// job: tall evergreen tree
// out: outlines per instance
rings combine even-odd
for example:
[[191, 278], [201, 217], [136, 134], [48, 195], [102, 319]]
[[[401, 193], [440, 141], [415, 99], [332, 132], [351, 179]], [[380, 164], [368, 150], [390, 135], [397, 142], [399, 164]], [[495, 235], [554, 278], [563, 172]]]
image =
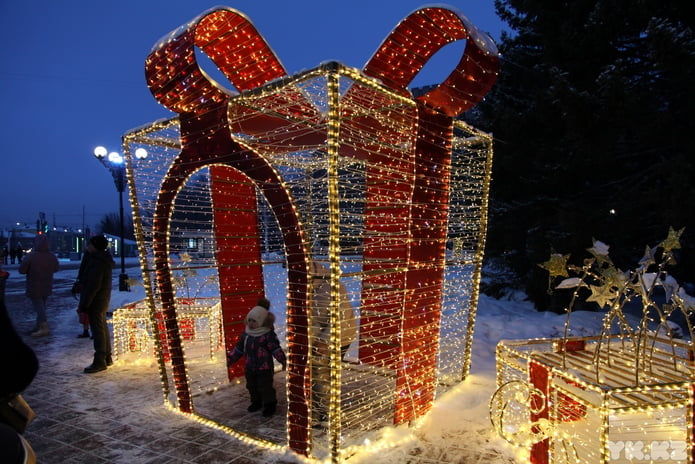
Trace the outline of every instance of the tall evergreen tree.
[[694, 123], [695, 97], [691, 83], [695, 77], [695, 5], [689, 0], [495, 0], [498, 15], [508, 23], [513, 32], [503, 35], [500, 48], [503, 63], [498, 83], [476, 113], [475, 124], [494, 133], [496, 139], [488, 251], [494, 254], [514, 250], [519, 272], [529, 279], [527, 290], [541, 310], [551, 306], [546, 290], [547, 280], [536, 264], [546, 260], [551, 250], [572, 254], [580, 264], [594, 238], [609, 244], [619, 267], [627, 268], [640, 257], [646, 244], [655, 245], [665, 237], [669, 227], [686, 228], [683, 238], [681, 272], [692, 280], [695, 273], [695, 219], [691, 212], [695, 197]]

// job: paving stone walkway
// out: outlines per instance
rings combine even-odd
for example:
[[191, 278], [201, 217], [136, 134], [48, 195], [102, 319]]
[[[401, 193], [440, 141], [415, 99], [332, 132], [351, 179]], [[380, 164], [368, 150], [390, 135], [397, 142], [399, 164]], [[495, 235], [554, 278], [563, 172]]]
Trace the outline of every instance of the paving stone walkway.
[[[118, 361], [106, 371], [89, 375], [81, 370], [91, 362], [93, 351], [91, 340], [76, 338], [80, 330], [75, 311], [75, 301], [69, 293], [71, 281], [56, 281], [48, 310], [51, 336], [36, 339], [29, 336], [34, 318], [30, 303], [23, 293], [24, 280], [13, 279], [7, 282], [6, 303], [17, 330], [36, 353], [40, 363], [39, 373], [23, 395], [38, 415], [24, 434], [36, 452], [39, 464], [160, 464], [204, 463], [209, 464], [253, 464], [269, 462], [299, 462], [290, 455], [286, 457], [250, 446], [233, 437], [185, 418], [165, 407], [156, 363], [132, 365]], [[17, 274], [11, 266], [5, 266], [16, 278]]]

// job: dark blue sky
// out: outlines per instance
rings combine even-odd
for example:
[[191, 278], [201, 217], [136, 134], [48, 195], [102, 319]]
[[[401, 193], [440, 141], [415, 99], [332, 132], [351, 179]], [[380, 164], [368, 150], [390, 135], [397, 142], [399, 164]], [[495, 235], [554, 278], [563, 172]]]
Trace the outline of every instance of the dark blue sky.
[[[40, 211], [45, 212], [50, 225], [80, 227], [84, 222], [91, 227], [105, 214], [118, 211], [118, 198], [110, 173], [91, 155], [95, 146], [104, 145], [111, 150], [120, 150], [121, 135], [128, 130], [173, 114], [158, 104], [149, 92], [144, 79], [144, 60], [158, 39], [212, 7], [222, 5], [237, 9], [249, 17], [274, 50], [290, 74], [315, 67], [323, 61], [334, 60], [361, 69], [390, 31], [413, 10], [430, 3], [410, 0], [359, 0], [355, 1], [305, 0], [264, 2], [257, 0], [211, 2], [187, 0], [124, 0], [116, 2], [85, 0], [39, 1], [0, 0], [0, 100], [3, 104], [0, 119], [0, 169], [3, 201], [0, 210], [0, 228], [11, 228], [16, 221], [34, 224]], [[445, 3], [460, 11], [497, 41], [503, 26], [494, 13], [493, 0], [466, 0]], [[435, 57], [414, 81], [415, 86], [441, 82], [458, 60], [445, 63]]]

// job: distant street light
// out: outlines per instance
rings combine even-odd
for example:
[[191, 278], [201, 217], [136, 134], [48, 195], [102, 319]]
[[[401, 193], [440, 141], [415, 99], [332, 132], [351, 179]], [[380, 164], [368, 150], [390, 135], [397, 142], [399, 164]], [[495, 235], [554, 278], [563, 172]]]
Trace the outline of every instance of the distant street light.
[[[111, 173], [117, 190], [119, 195], [119, 211], [120, 233], [120, 250], [121, 272], [119, 276], [119, 291], [130, 291], [128, 281], [128, 277], [125, 271], [124, 222], [123, 196], [127, 183], [125, 160], [123, 156], [117, 152], [108, 152], [104, 146], [99, 146], [94, 149], [94, 155]], [[147, 152], [142, 148], [138, 148], [135, 153], [136, 158], [143, 159], [147, 157]]]

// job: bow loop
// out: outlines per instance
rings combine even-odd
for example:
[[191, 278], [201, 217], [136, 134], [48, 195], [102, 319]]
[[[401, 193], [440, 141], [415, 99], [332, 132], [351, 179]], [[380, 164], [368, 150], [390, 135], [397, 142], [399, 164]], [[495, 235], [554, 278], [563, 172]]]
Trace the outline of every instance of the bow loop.
[[199, 65], [195, 53], [196, 46], [211, 59], [237, 90], [243, 91], [258, 87], [272, 80], [286, 75], [285, 68], [265, 40], [246, 16], [232, 8], [216, 7], [200, 15], [187, 24], [173, 31], [158, 42], [148, 57], [145, 66], [147, 83], [154, 96], [161, 104], [175, 112], [193, 112], [210, 104], [224, 102], [231, 96], [230, 92], [211, 79]]
[[466, 45], [461, 60], [445, 81], [418, 99], [432, 109], [453, 117], [472, 107], [482, 99], [492, 86], [496, 79], [499, 66], [498, 50], [491, 38], [478, 30], [468, 18], [461, 13], [445, 7], [425, 7], [412, 13], [397, 25], [368, 62], [363, 71], [366, 75], [379, 79], [387, 86], [395, 90], [407, 94], [407, 87], [417, 74], [437, 51], [448, 44], [460, 40], [466, 40]]

